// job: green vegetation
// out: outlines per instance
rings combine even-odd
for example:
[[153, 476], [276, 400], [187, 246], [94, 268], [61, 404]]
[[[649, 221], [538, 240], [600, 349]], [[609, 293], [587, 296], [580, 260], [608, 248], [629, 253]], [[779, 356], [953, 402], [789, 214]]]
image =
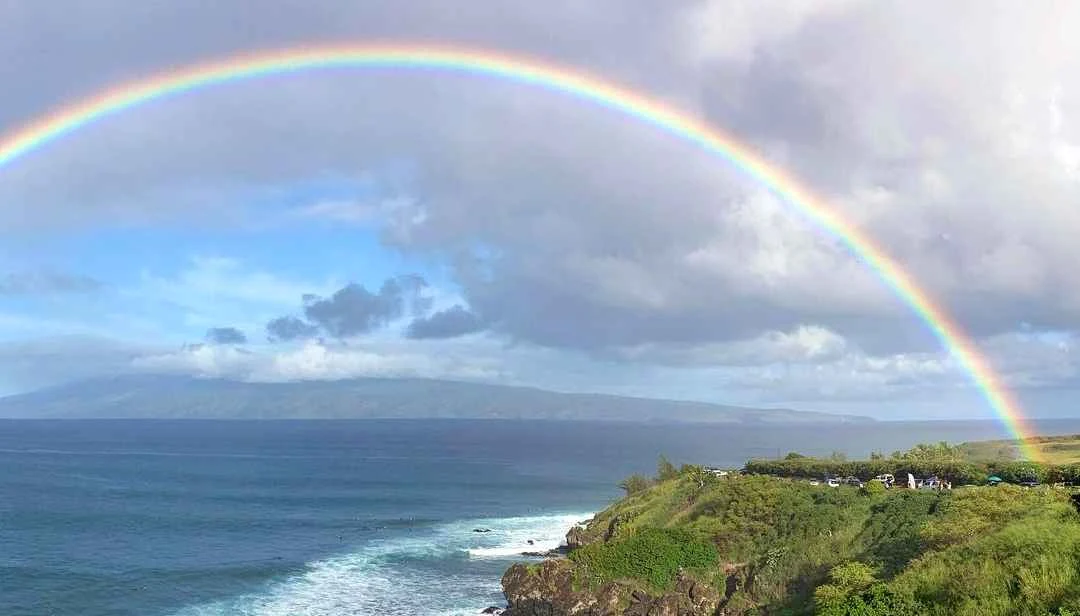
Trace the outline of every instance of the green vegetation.
[[653, 481], [645, 476], [638, 474], [634, 474], [619, 483], [619, 487], [625, 491], [628, 496], [640, 493], [646, 490], [653, 485]]
[[[750, 460], [745, 467], [746, 472], [792, 478], [819, 479], [827, 474], [839, 476], [855, 476], [865, 481], [886, 473], [894, 474], [899, 482], [909, 473], [917, 477], [926, 477], [934, 475], [955, 485], [984, 485], [989, 476], [995, 475], [1008, 483], [1054, 483], [1059, 482], [1080, 485], [1080, 462], [1057, 463], [1016, 460], [1014, 450], [1000, 444], [1013, 441], [989, 441], [954, 445], [943, 442], [934, 444], [920, 444], [907, 451], [895, 451], [889, 456], [872, 456], [870, 460], [846, 461], [834, 453], [827, 458], [815, 458], [792, 453], [779, 460]], [[1028, 440], [1046, 450], [1057, 446], [1065, 451], [1074, 446], [1080, 451], [1080, 436], [1064, 437], [1039, 437]], [[1063, 461], [1071, 459], [1068, 455], [1060, 454], [1056, 459]]]
[[665, 481], [676, 478], [678, 476], [678, 472], [675, 467], [665, 456], [661, 455], [658, 461], [657, 470], [657, 481]]
[[606, 543], [595, 543], [573, 552], [570, 558], [580, 565], [585, 576], [591, 584], [623, 579], [641, 580], [652, 590], [664, 590], [670, 587], [679, 569], [702, 573], [717, 563], [719, 556], [714, 545], [697, 538], [686, 530], [672, 529], [647, 528], [633, 534], [621, 541]]
[[[1080, 463], [1080, 434], [1076, 435], [1030, 437], [1024, 441], [1029, 451], [1033, 452], [1036, 459], [1052, 465], [1070, 465]], [[1021, 459], [1021, 442], [1017, 440], [997, 440], [966, 443], [957, 446], [968, 460], [977, 461], [1013, 461]]]
[[746, 466], [751, 473], [718, 478], [702, 467], [686, 465], [677, 470], [662, 457], [656, 478], [634, 476], [623, 483], [628, 496], [596, 516], [584, 531], [586, 545], [570, 553], [575, 578], [582, 588], [596, 588], [616, 580], [656, 594], [671, 589], [680, 572], [720, 590], [725, 614], [857, 616], [933, 616], [1080, 615], [1080, 518], [1069, 489], [1007, 485], [966, 487], [947, 491], [890, 490], [873, 480], [861, 488], [816, 486], [792, 477], [819, 477], [824, 473], [867, 475], [906, 471], [983, 481], [990, 471], [1008, 480], [1035, 475], [1042, 482], [1063, 476], [1071, 466], [1036, 465], [1014, 461], [972, 461], [969, 447], [936, 444], [866, 461], [847, 461], [836, 455], [823, 460], [790, 453], [781, 460], [754, 461]]

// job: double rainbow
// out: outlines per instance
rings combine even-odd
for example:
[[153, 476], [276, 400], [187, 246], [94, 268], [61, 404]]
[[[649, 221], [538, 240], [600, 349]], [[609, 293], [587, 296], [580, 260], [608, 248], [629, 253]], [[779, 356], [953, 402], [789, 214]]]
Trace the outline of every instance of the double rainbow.
[[[490, 50], [397, 43], [382, 45], [339, 45], [267, 51], [207, 62], [114, 87], [76, 103], [54, 111], [0, 139], [0, 171], [24, 155], [64, 137], [93, 122], [146, 103], [220, 84], [272, 75], [331, 67], [421, 69], [469, 73], [527, 84], [566, 94], [602, 106], [674, 135], [720, 157], [765, 186], [822, 229], [841, 240], [853, 254], [868, 266], [929, 328], [970, 377], [1008, 432], [1020, 440], [1031, 434], [1020, 408], [963, 331], [870, 237], [845, 220], [791, 178], [769, 164], [745, 146], [706, 123], [643, 94], [567, 67]], [[1032, 449], [1021, 442], [1022, 455], [1034, 459]]]

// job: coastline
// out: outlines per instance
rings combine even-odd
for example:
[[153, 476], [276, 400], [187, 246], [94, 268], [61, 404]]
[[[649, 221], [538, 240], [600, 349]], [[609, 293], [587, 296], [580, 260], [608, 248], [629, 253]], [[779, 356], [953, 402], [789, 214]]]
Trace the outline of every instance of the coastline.
[[[751, 461], [740, 471], [723, 473], [692, 464], [677, 468], [661, 456], [655, 478], [636, 475], [622, 481], [626, 496], [566, 533], [567, 555], [512, 565], [501, 578], [506, 607], [491, 607], [486, 613], [507, 616], [740, 616], [765, 613], [882, 616], [1025, 614], [1072, 616], [1080, 612], [1080, 575], [1059, 573], [1080, 571], [1080, 486], [1072, 471], [1080, 472], [1080, 436], [1040, 440], [1057, 448], [1063, 466], [1042, 466], [1009, 458], [975, 463], [963, 457], [983, 455], [984, 448], [973, 445], [920, 444], [910, 450], [868, 460], [814, 459], [792, 452], [780, 460]], [[921, 465], [962, 482], [954, 489], [893, 487], [878, 467], [901, 470]], [[835, 468], [850, 471], [866, 481], [825, 482], [812, 480], [814, 473]], [[807, 476], [793, 480], [790, 466]]]

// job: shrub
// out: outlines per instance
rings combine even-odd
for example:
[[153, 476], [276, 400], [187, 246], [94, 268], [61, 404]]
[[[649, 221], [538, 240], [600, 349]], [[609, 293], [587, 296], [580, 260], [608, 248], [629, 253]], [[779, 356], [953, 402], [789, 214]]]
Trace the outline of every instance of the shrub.
[[666, 481], [678, 477], [679, 473], [675, 466], [662, 454], [659, 458], [657, 466], [657, 474], [656, 479], [659, 481]]
[[885, 576], [890, 577], [904, 568], [922, 549], [921, 530], [939, 508], [942, 501], [949, 498], [949, 494], [931, 491], [894, 490], [889, 493], [888, 497], [877, 500], [870, 506], [870, 514], [860, 533], [859, 542], [865, 551], [865, 557], [881, 566]]
[[884, 583], [875, 583], [867, 589], [840, 596], [831, 596], [825, 604], [816, 604], [816, 613], [822, 616], [920, 616], [926, 613], [925, 608], [910, 595], [901, 593], [891, 589]]
[[654, 482], [640, 474], [634, 474], [619, 483], [619, 487], [626, 492], [627, 496], [631, 496], [643, 492], [652, 486]]
[[912, 596], [890, 588], [885, 584], [877, 580], [871, 567], [861, 562], [847, 562], [833, 568], [830, 572], [830, 583], [818, 587], [814, 594], [815, 613], [824, 616], [917, 616], [924, 613], [922, 607]]
[[591, 582], [598, 583], [621, 579], [635, 579], [645, 581], [653, 590], [665, 590], [670, 588], [679, 570], [703, 571], [717, 564], [719, 557], [715, 547], [711, 544], [696, 538], [686, 530], [674, 529], [646, 528], [620, 541], [590, 544], [572, 552], [569, 557], [583, 567]]
[[871, 496], [884, 494], [887, 490], [883, 482], [877, 479], [868, 481], [862, 489], [863, 493]]

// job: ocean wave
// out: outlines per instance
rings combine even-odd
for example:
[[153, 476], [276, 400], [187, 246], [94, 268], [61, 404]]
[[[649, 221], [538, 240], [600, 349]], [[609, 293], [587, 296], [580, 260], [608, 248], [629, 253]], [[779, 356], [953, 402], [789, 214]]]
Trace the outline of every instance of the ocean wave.
[[588, 515], [559, 515], [540, 518], [516, 518], [499, 522], [492, 521], [491, 532], [483, 534], [486, 540], [482, 544], [468, 549], [469, 556], [477, 558], [498, 558], [517, 557], [526, 552], [543, 552], [555, 549], [564, 543], [564, 535], [570, 527], [588, 517]]
[[339, 616], [346, 615], [411, 616], [418, 613], [445, 616], [474, 615], [489, 604], [502, 602], [499, 578], [502, 564], [491, 560], [519, 558], [521, 552], [557, 548], [568, 528], [589, 517], [590, 513], [561, 513], [548, 515], [464, 520], [431, 526], [425, 533], [372, 540], [350, 553], [310, 563], [302, 573], [269, 583], [258, 592], [183, 609], [175, 616]]

